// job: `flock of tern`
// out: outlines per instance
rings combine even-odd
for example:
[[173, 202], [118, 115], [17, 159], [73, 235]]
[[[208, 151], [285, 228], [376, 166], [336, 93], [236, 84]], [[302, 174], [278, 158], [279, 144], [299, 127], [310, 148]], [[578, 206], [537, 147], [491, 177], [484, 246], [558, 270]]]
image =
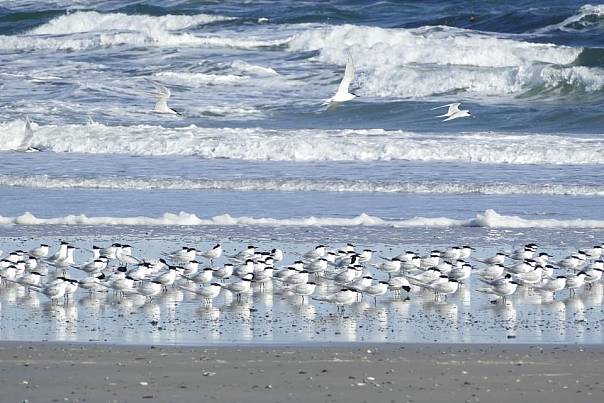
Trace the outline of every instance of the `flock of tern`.
[[[576, 252], [556, 262], [548, 252], [538, 251], [537, 245], [530, 244], [509, 253], [500, 252], [491, 257], [480, 259], [473, 256], [474, 249], [468, 246], [456, 246], [441, 250], [434, 250], [424, 257], [410, 250], [393, 257], [377, 256], [376, 251], [369, 249], [357, 250], [351, 243], [333, 251], [322, 244], [303, 254], [293, 254], [287, 259], [283, 251], [277, 248], [266, 251], [250, 246], [229, 256], [224, 255], [220, 243], [205, 252], [186, 246], [153, 259], [145, 259], [133, 255], [132, 246], [116, 243], [106, 247], [92, 246], [90, 260], [84, 263], [76, 263], [74, 256], [77, 247], [62, 241], [56, 252], [51, 254], [49, 245], [43, 244], [28, 251], [16, 250], [5, 255], [0, 261], [0, 279], [3, 286], [18, 286], [47, 296], [53, 303], [70, 299], [79, 289], [91, 292], [113, 292], [124, 298], [135, 295], [142, 296], [150, 300], [166, 291], [170, 287], [176, 287], [198, 296], [203, 303], [209, 304], [223, 292], [229, 292], [239, 300], [246, 298], [253, 292], [270, 292], [297, 297], [303, 302], [309, 299], [335, 304], [339, 311], [365, 297], [373, 299], [376, 304], [378, 298], [390, 293], [395, 297], [423, 292], [433, 292], [436, 300], [455, 293], [465, 284], [469, 287], [471, 276], [477, 278], [481, 285], [476, 291], [494, 296], [494, 302], [501, 301], [514, 294], [519, 287], [526, 287], [534, 292], [555, 294], [566, 289], [573, 295], [577, 289], [600, 281], [604, 270], [603, 252], [604, 244]], [[281, 264], [286, 260], [294, 260], [289, 266]], [[225, 263], [217, 264], [218, 259]]]

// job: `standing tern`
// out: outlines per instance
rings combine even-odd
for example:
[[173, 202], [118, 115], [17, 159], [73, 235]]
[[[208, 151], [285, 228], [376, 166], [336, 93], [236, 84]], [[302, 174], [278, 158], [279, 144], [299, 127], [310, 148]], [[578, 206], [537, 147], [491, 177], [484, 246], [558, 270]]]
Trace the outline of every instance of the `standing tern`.
[[207, 286], [195, 288], [196, 287], [188, 287], [180, 286], [178, 287], [184, 290], [201, 296], [206, 304], [210, 305], [213, 299], [219, 295], [222, 288], [220, 284], [216, 283], [212, 283]]

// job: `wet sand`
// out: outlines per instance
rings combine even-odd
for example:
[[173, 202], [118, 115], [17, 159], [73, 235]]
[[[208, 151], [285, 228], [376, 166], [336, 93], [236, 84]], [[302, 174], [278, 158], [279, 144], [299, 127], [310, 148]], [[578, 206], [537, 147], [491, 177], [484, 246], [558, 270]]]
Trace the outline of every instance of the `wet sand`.
[[486, 401], [501, 402], [604, 402], [604, 381], [601, 376], [604, 354], [603, 346], [525, 345], [380, 344], [298, 345], [197, 347], [131, 346], [37, 342], [0, 342], [0, 387], [3, 401], [19, 402], [84, 401], [134, 402], [139, 401], [181, 402], [194, 401], [241, 402], [442, 402]]

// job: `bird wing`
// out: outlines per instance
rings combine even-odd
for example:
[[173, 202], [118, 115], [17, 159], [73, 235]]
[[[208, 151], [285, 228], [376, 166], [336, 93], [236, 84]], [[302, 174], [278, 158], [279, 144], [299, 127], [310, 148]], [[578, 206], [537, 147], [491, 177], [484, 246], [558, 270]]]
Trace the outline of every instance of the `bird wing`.
[[343, 78], [338, 88], [337, 93], [345, 94], [348, 93], [349, 87], [354, 78], [355, 70], [352, 57], [349, 52], [347, 61]]
[[460, 105], [460, 103], [453, 103], [449, 105], [449, 110], [448, 108], [447, 114], [451, 115], [456, 113], [460, 111], [459, 107]]
[[447, 107], [447, 108], [451, 108], [451, 106], [455, 105], [459, 106], [461, 104], [459, 103], [449, 103], [451, 104], [447, 104], [431, 108], [431, 110], [433, 110], [442, 108]]
[[24, 137], [23, 138], [19, 146], [18, 145], [18, 150], [24, 150], [24, 151], [30, 148], [31, 147], [31, 143], [33, 139], [33, 131], [31, 126], [31, 122], [28, 116], [26, 116], [25, 121]]
[[171, 91], [166, 87], [162, 84], [156, 81], [149, 79], [149, 80], [155, 88], [156, 92], [151, 93], [154, 95], [159, 99], [163, 99], [165, 100], [169, 99], [171, 95]]
[[456, 119], [460, 117], [457, 112], [455, 113], [454, 113], [445, 119], [441, 121], [443, 122], [446, 122], [447, 121]]

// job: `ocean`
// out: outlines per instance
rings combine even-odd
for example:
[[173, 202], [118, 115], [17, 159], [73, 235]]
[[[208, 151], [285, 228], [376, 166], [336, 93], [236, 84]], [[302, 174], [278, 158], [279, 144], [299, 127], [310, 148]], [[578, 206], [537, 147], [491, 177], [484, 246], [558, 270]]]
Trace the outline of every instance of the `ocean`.
[[[348, 241], [392, 255], [411, 248], [421, 252], [470, 243], [480, 256], [534, 242], [560, 258], [577, 249], [604, 243], [604, 5], [572, 1], [486, 1], [459, 3], [446, 1], [42, 1], [0, 1], [0, 249], [23, 248], [66, 240], [89, 247], [95, 242], [130, 242], [141, 254], [156, 255], [189, 242], [204, 249], [219, 241], [231, 252], [249, 243], [268, 248], [277, 244], [301, 253], [319, 242], [335, 247]], [[357, 70], [351, 88], [359, 97], [330, 109], [321, 104], [337, 90], [350, 54]], [[169, 104], [181, 115], [154, 114], [153, 80], [171, 89]], [[473, 117], [443, 122], [437, 107], [456, 101], [472, 112]], [[43, 152], [26, 153], [14, 151], [25, 137], [25, 117], [32, 120], [33, 144]], [[468, 340], [456, 333], [445, 340], [487, 341], [494, 335], [479, 329]], [[601, 343], [601, 330], [592, 327], [585, 340]], [[558, 334], [541, 336], [545, 341], [569, 341]], [[81, 262], [89, 252], [76, 252]], [[601, 287], [597, 315], [601, 315]], [[24, 309], [9, 302], [8, 309]]]

